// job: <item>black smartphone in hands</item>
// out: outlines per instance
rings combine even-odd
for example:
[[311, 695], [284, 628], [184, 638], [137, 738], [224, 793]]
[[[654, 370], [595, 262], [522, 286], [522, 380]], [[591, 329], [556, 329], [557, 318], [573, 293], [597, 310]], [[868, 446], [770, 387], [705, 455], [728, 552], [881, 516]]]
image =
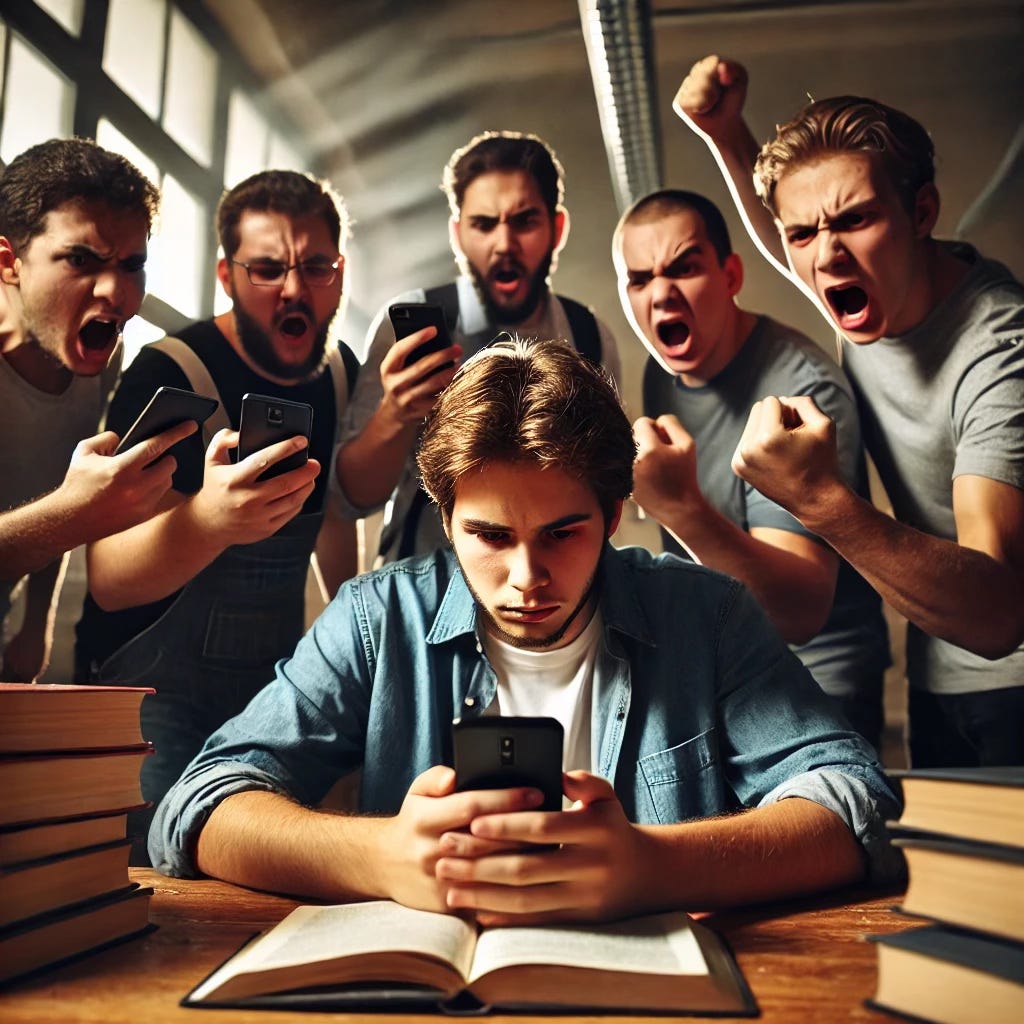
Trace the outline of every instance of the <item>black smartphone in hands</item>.
[[471, 719], [457, 719], [453, 724], [453, 744], [457, 791], [527, 786], [539, 789], [545, 795], [540, 810], [561, 811], [562, 805], [563, 726], [552, 717], [485, 716]]
[[[406, 366], [410, 365], [427, 355], [449, 347], [453, 344], [445, 319], [443, 310], [440, 305], [428, 303], [397, 303], [389, 306], [389, 315], [397, 341], [429, 326], [434, 326], [437, 332], [435, 337], [421, 344], [408, 355], [405, 362]], [[453, 365], [450, 361], [432, 372], [439, 372]]]
[[[241, 461], [250, 455], [278, 442], [298, 436], [303, 436], [309, 441], [311, 434], [313, 409], [309, 404], [291, 401], [264, 395], [245, 393], [242, 399], [237, 460]], [[280, 460], [267, 468], [256, 480], [260, 481], [277, 476], [303, 466], [308, 460], [308, 442], [307, 447]]]
[[141, 442], [155, 436], [176, 425], [192, 419], [201, 426], [218, 407], [218, 400], [184, 389], [162, 386], [157, 389], [148, 403], [117, 445], [114, 454], [120, 454]]

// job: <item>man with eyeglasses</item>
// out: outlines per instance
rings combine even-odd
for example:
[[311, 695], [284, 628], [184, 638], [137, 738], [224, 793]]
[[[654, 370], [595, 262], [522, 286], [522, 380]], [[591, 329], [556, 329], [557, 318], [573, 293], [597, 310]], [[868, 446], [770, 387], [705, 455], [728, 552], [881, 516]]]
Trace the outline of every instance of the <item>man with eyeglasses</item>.
[[[342, 299], [346, 213], [328, 186], [298, 172], [259, 172], [226, 193], [217, 208], [217, 229], [223, 253], [216, 272], [233, 308], [144, 348], [126, 372], [110, 407], [109, 425], [120, 432], [128, 428], [159, 386], [186, 388], [218, 398], [221, 406], [179, 460], [172, 491], [155, 518], [88, 548], [89, 592], [78, 628], [76, 656], [80, 681], [155, 687], [142, 706], [143, 733], [157, 748], [142, 770], [143, 796], [155, 805], [212, 732], [241, 709], [272, 675], [275, 662], [292, 651], [304, 630], [306, 581], [312, 553], [325, 599], [356, 569], [354, 519], [329, 490], [327, 472], [358, 361], [346, 345], [329, 341], [329, 331]], [[242, 399], [246, 392], [309, 404], [315, 409], [306, 465], [266, 479], [267, 468], [307, 446], [303, 438], [290, 439], [236, 462]], [[144, 837], [152, 811], [131, 816], [132, 837]]]

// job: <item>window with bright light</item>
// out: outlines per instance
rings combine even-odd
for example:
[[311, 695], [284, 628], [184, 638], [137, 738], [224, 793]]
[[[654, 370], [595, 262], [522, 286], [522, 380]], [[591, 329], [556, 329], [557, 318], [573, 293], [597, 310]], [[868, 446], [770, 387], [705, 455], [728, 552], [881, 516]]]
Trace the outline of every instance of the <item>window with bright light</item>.
[[84, 0], [36, 0], [37, 5], [47, 12], [52, 17], [70, 34], [74, 36], [80, 36], [84, 12]]
[[181, 13], [174, 9], [172, 13], [165, 87], [165, 103], [163, 117], [163, 126], [195, 160], [208, 167], [212, 163], [214, 111], [217, 79], [217, 57], [215, 52], [198, 31]]
[[118, 86], [142, 109], [152, 118], [159, 118], [162, 96], [166, 0], [110, 0], [102, 64], [103, 69]]
[[233, 187], [244, 179], [266, 167], [267, 143], [269, 131], [266, 121], [254, 104], [240, 89], [234, 89], [231, 94], [229, 102], [227, 144], [226, 143], [224, 183], [227, 188]]
[[74, 86], [57, 68], [16, 34], [12, 33], [5, 81], [3, 126], [0, 130], [0, 157], [6, 163], [31, 146], [55, 137], [65, 137], [71, 134], [73, 120]]
[[145, 153], [109, 121], [105, 118], [100, 118], [97, 128], [96, 137], [97, 143], [104, 148], [122, 155], [132, 163], [155, 184], [159, 186], [160, 182], [160, 172], [156, 162]]
[[[200, 3], [186, 6], [191, 17], [173, 0], [16, 0], [0, 12], [0, 159], [8, 161], [38, 141], [80, 133], [95, 137], [100, 146], [125, 156], [162, 189], [161, 209], [150, 243], [147, 276], [146, 320], [135, 317], [126, 331], [127, 357], [165, 331], [176, 332], [186, 321], [229, 310], [230, 300], [215, 281], [216, 242], [213, 236], [214, 209], [222, 190], [267, 167], [306, 170], [305, 154], [289, 139], [289, 123], [275, 117], [274, 108], [255, 92], [252, 80]], [[82, 32], [102, 26], [102, 50], [97, 52], [97, 32]], [[217, 105], [226, 85], [230, 91], [226, 107]]]
[[270, 150], [268, 156], [267, 166], [276, 169], [293, 170], [302, 172], [306, 170], [306, 163], [296, 148], [280, 135], [274, 134], [271, 138]]
[[151, 240], [147, 265], [147, 291], [191, 318], [199, 318], [203, 313], [201, 306], [202, 282], [209, 269], [200, 255], [206, 252], [207, 219], [211, 218], [204, 206], [170, 174], [163, 176], [161, 214], [158, 229]]

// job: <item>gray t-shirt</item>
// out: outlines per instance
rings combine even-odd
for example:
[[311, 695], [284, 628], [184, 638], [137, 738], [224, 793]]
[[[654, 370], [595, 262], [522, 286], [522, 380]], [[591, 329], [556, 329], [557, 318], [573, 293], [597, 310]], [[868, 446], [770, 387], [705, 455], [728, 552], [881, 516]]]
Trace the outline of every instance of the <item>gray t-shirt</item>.
[[[952, 541], [957, 538], [952, 501], [952, 480], [961, 474], [978, 475], [1024, 489], [1024, 288], [1001, 264], [985, 259], [970, 246], [942, 242], [971, 268], [958, 287], [932, 311], [923, 323], [905, 335], [862, 346], [843, 343], [843, 362], [858, 397], [866, 446], [879, 471], [897, 519], [927, 533]], [[909, 684], [937, 693], [959, 693], [1024, 685], [1024, 646], [1000, 661], [986, 660], [911, 627], [908, 631], [907, 659]]]
[[[0, 511], [16, 508], [55, 489], [64, 479], [77, 443], [97, 433], [109, 396], [121, 367], [122, 350], [119, 346], [103, 373], [92, 377], [75, 376], [64, 393], [56, 395], [42, 392], [24, 380], [4, 359], [0, 357], [0, 433], [4, 443], [0, 448]], [[11, 594], [16, 581], [0, 582], [0, 653], [3, 647], [2, 627], [10, 608]]]
[[[693, 437], [697, 448], [697, 478], [704, 497], [724, 516], [746, 532], [757, 527], [779, 529], [813, 537], [799, 521], [732, 472], [731, 460], [754, 403], [769, 395], [808, 395], [835, 422], [840, 463], [845, 479], [861, 493], [865, 493], [865, 468], [856, 408], [851, 389], [839, 367], [815, 343], [797, 331], [762, 315], [743, 347], [724, 370], [704, 386], [688, 387], [678, 377], [666, 373], [652, 357], [646, 365], [643, 390], [644, 414], [651, 416], [673, 413]], [[882, 676], [890, 661], [888, 635], [878, 595], [847, 563], [840, 561], [833, 608], [823, 630], [806, 644], [793, 648], [824, 690], [836, 697], [878, 699], [881, 692]], [[689, 557], [669, 533], [662, 531], [665, 549]]]

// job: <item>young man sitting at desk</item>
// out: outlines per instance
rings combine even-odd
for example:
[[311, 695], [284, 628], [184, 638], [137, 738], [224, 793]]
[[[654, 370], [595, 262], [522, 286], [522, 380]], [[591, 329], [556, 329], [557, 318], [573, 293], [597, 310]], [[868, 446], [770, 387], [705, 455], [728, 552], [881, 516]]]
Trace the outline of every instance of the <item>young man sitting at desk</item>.
[[[716, 907], [787, 897], [892, 874], [894, 865], [882, 822], [899, 811], [869, 747], [833, 717], [827, 698], [787, 647], [741, 583], [695, 564], [608, 544], [631, 486], [635, 449], [629, 423], [608, 377], [565, 344], [509, 342], [484, 350], [462, 367], [427, 419], [418, 459], [425, 487], [440, 509], [453, 549], [398, 562], [348, 582], [264, 691], [214, 735], [161, 804], [149, 836], [152, 861], [165, 874], [210, 875], [243, 885], [332, 900], [386, 897], [417, 908], [473, 913], [484, 924], [612, 918], [659, 909]], [[565, 729], [563, 790], [573, 807], [560, 812], [537, 812], [540, 794], [530, 788], [456, 792], [450, 761], [452, 719], [494, 714], [556, 716]], [[358, 815], [316, 808], [338, 779], [360, 768]]]

